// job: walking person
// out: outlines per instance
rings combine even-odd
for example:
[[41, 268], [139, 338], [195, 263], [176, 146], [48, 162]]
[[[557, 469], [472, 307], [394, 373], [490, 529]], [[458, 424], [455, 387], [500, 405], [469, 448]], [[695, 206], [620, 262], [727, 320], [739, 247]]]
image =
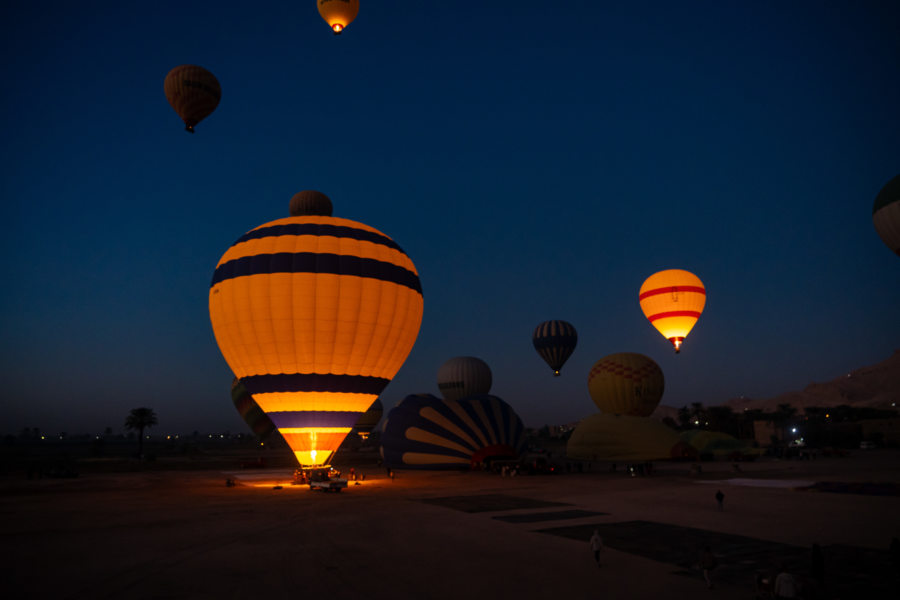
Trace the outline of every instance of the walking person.
[[603, 549], [603, 542], [602, 538], [599, 533], [599, 531], [595, 529], [591, 538], [590, 539], [590, 546], [593, 553], [594, 559], [598, 567], [602, 566], [601, 565], [600, 560], [600, 554]]
[[789, 573], [786, 565], [782, 565], [780, 571], [775, 579], [774, 588], [774, 594], [776, 599], [789, 599], [798, 597], [798, 588], [797, 583], [793, 576]]
[[723, 510], [724, 495], [722, 491], [718, 489], [715, 495], [715, 498], [717, 502], [718, 510], [721, 511]]
[[710, 546], [705, 546], [700, 558], [699, 566], [703, 573], [704, 579], [707, 585], [707, 589], [712, 589], [713, 587], [711, 577], [711, 573], [717, 566], [717, 560], [711, 550]]

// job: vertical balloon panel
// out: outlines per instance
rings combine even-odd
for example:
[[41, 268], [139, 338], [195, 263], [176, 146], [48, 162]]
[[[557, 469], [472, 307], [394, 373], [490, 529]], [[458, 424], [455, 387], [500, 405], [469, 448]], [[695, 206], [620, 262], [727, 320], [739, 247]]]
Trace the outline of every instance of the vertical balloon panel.
[[271, 222], [246, 233], [223, 256], [216, 269], [210, 292], [210, 314], [215, 336], [226, 361], [289, 444], [301, 465], [325, 464], [336, 449], [403, 364], [416, 339], [422, 318], [423, 302], [418, 275], [411, 260], [394, 241], [375, 229], [350, 220], [326, 216], [297, 216]]

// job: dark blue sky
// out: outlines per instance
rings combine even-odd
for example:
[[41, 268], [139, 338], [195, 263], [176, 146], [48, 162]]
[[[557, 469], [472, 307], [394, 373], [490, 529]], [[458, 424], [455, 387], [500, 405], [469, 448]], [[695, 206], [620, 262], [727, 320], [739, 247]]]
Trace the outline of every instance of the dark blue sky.
[[[3, 237], [2, 353], [3, 403], [0, 433], [28, 427], [74, 432], [119, 429], [130, 408], [150, 405], [160, 415], [158, 431], [245, 430], [229, 399], [231, 374], [214, 341], [207, 306], [210, 279], [220, 255], [247, 229], [286, 215], [289, 198], [298, 190], [319, 189], [332, 197], [337, 215], [371, 224], [396, 240], [417, 264], [425, 296], [424, 322], [410, 358], [381, 397], [387, 408], [409, 393], [436, 392], [435, 371], [450, 356], [478, 355], [494, 369], [494, 392], [512, 404], [528, 426], [574, 421], [596, 411], [585, 384], [590, 365], [610, 352], [642, 352], [658, 362], [667, 376], [663, 404], [717, 403], [739, 395], [766, 397], [881, 360], [900, 347], [900, 262], [877, 237], [870, 219], [875, 194], [900, 168], [900, 11], [896, 2], [403, 2], [362, 0], [358, 18], [340, 38], [332, 35], [311, 0], [303, 2], [219, 2], [5, 2], [0, 10]], [[696, 272], [708, 289], [707, 308], [678, 356], [643, 316], [636, 297], [645, 277], [667, 267]], [[224, 92], [217, 111], [188, 135], [163, 95], [163, 79], [172, 66], [199, 63], [217, 75]], [[556, 379], [529, 341], [535, 325], [547, 319], [567, 319], [579, 329], [579, 347]]]

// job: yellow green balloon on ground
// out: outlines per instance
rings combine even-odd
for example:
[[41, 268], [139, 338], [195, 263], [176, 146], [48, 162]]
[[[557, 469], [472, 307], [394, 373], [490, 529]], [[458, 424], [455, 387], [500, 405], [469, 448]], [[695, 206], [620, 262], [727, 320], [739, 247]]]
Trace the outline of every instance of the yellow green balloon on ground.
[[605, 413], [645, 417], [650, 415], [659, 403], [663, 395], [665, 383], [661, 368], [651, 358], [635, 353], [617, 353], [605, 357], [595, 363], [588, 375], [588, 386], [591, 397], [599, 409]]
[[681, 457], [680, 449], [683, 445], [677, 432], [671, 429], [658, 420], [648, 418], [599, 413], [585, 418], [578, 425], [569, 438], [567, 445], [567, 456], [573, 460], [631, 462], [658, 460]]
[[743, 456], [761, 454], [761, 450], [753, 447], [751, 441], [741, 440], [723, 432], [695, 429], [681, 432], [680, 439], [696, 449], [700, 455], [712, 455], [718, 459], [727, 459], [736, 454]]

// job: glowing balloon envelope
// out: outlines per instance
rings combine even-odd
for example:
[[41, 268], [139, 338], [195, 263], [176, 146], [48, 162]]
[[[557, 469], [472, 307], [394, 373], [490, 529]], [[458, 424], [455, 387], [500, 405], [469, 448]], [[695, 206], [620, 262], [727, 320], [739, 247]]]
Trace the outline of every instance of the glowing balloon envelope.
[[186, 131], [194, 134], [194, 126], [213, 112], [221, 100], [221, 88], [219, 82], [213, 74], [204, 68], [194, 65], [182, 65], [172, 69], [165, 78], [164, 85], [165, 94], [171, 106], [184, 122]]
[[414, 345], [422, 321], [423, 299], [418, 274], [411, 260], [393, 240], [372, 227], [351, 220], [319, 215], [300, 215], [265, 223], [243, 235], [221, 258], [214, 273], [209, 296], [210, 317], [216, 341], [228, 365], [275, 424], [302, 466], [324, 464], [398, 371]]
[[464, 356], [449, 359], [439, 369], [437, 375], [437, 383], [440, 390], [445, 399], [453, 401], [477, 394], [486, 394], [490, 391], [492, 383], [492, 374], [488, 365], [482, 360], [476, 357]]
[[647, 417], [652, 413], [661, 400], [664, 390], [664, 375], [658, 364], [646, 356], [635, 353], [617, 353], [605, 357], [594, 364], [588, 376], [588, 387], [592, 400], [602, 412], [628, 416]]
[[577, 344], [577, 333], [574, 327], [569, 322], [558, 320], [551, 320], [539, 324], [535, 330], [532, 339], [535, 349], [554, 371], [554, 376], [559, 376], [561, 368], [571, 355]]
[[339, 34], [354, 20], [358, 13], [359, 9], [359, 0], [317, 0], [318, 9], [319, 13], [332, 29], [335, 35]]
[[671, 269], [655, 273], [646, 279], [640, 289], [639, 300], [642, 311], [647, 318], [660, 333], [673, 344], [676, 353], [680, 352], [681, 344], [699, 318], [705, 306], [706, 294], [704, 285], [697, 276], [687, 271], [676, 269]]
[[877, 196], [873, 208], [873, 223], [877, 232], [886, 245], [900, 257], [900, 175], [897, 175], [885, 185]]

